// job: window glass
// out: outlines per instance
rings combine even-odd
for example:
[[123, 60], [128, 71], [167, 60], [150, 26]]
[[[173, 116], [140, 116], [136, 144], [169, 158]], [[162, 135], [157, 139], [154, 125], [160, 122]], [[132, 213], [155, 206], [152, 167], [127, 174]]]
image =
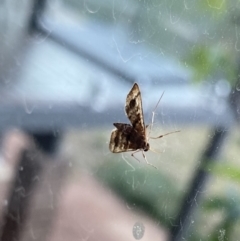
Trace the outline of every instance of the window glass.
[[[50, 0], [36, 2], [32, 5], [27, 1], [22, 1], [25, 11], [14, 14], [20, 7], [12, 3], [0, 2], [0, 34], [0, 61], [2, 89], [0, 110], [2, 114], [0, 124], [4, 133], [15, 127], [32, 139], [47, 144], [51, 137], [60, 140], [57, 155], [48, 152], [44, 158], [39, 154], [45, 153], [40, 145], [36, 148], [41, 160], [56, 158], [58, 162], [45, 164], [46, 176], [36, 175], [33, 180], [42, 184], [38, 195], [31, 204], [33, 208], [22, 239], [31, 238], [38, 239], [50, 225], [50, 216], [56, 218], [51, 224], [52, 230], [49, 234], [52, 240], [94, 239], [154, 239], [165, 240], [172, 234], [172, 240], [236, 240], [239, 236], [239, 176], [238, 151], [239, 141], [238, 132], [240, 89], [239, 80], [239, 1], [207, 0], [202, 1], [182, 0], [161, 1], [157, 0]], [[141, 128], [125, 114], [126, 107], [135, 108], [137, 99], [125, 101], [134, 83], [139, 85], [142, 102], [143, 114], [139, 104], [129, 115], [143, 124]], [[109, 148], [113, 128], [120, 126], [115, 123], [126, 123], [112, 141], [118, 147], [123, 144], [123, 153], [113, 153]], [[37, 28], [27, 32], [35, 12]], [[11, 199], [3, 198], [2, 202], [7, 206]], [[21, 165], [15, 174], [26, 169]], [[23, 140], [17, 131], [16, 139]], [[57, 210], [55, 216], [48, 210]], [[60, 170], [65, 170], [68, 175], [64, 176]], [[12, 152], [5, 148], [5, 154]], [[55, 188], [55, 182], [61, 187]], [[25, 190], [21, 184], [19, 190]], [[42, 222], [36, 222], [38, 216]], [[9, 12], [2, 11], [9, 8]]]

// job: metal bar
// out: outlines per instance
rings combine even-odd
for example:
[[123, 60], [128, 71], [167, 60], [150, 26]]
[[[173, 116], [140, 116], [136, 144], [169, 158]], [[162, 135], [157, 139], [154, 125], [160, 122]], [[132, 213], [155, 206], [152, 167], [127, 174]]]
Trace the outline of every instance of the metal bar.
[[27, 220], [27, 216], [32, 198], [37, 184], [38, 184], [36, 177], [41, 176], [44, 164], [44, 161], [50, 158], [42, 158], [42, 153], [39, 149], [48, 154], [54, 154], [59, 138], [59, 132], [56, 133], [32, 133], [31, 135], [35, 143], [35, 144], [28, 147], [23, 151], [16, 169], [15, 179], [12, 186], [9, 197], [9, 203], [7, 208], [4, 213], [3, 222], [1, 226], [0, 240], [5, 241], [12, 241], [19, 240], [22, 231]]
[[34, 141], [38, 148], [39, 149], [40, 149], [45, 153], [51, 155], [55, 153], [57, 146], [59, 142], [61, 136], [60, 132], [52, 132], [48, 131], [50, 132], [40, 133], [30, 133], [30, 136], [32, 136]]
[[19, 240], [20, 234], [25, 222], [30, 200], [32, 196], [31, 193], [34, 188], [36, 184], [35, 177], [39, 175], [42, 170], [40, 161], [38, 162], [39, 158], [36, 158], [36, 150], [32, 149], [25, 149], [22, 154], [16, 171], [15, 180], [11, 189], [10, 196], [8, 200], [8, 206], [5, 211], [2, 225], [1, 230], [0, 241], [12, 241]]
[[82, 48], [71, 43], [66, 36], [62, 36], [58, 33], [52, 32], [50, 33], [40, 25], [39, 25], [37, 31], [38, 29], [38, 33], [41, 33], [43, 37], [45, 36], [66, 49], [79, 56], [86, 59], [93, 64], [107, 71], [113, 75], [118, 77], [123, 81], [129, 84], [132, 84], [136, 82], [136, 77], [132, 74], [126, 71], [120, 69], [119, 66], [113, 65], [110, 64], [103, 60], [103, 58], [96, 55], [91, 54], [88, 50], [82, 47]]
[[227, 136], [229, 131], [224, 127], [218, 127], [212, 130], [212, 137], [209, 142], [200, 160], [200, 165], [196, 171], [190, 186], [189, 190], [186, 194], [182, 201], [182, 205], [180, 205], [180, 210], [173, 224], [173, 226], [170, 232], [171, 236], [169, 240], [174, 241], [182, 240], [184, 238], [188, 224], [190, 224], [191, 220], [191, 216], [190, 215], [192, 211], [195, 207], [201, 196], [201, 194], [205, 186], [206, 179], [208, 178], [209, 174], [205, 169], [206, 166], [212, 163], [217, 160], [225, 140]]
[[40, 28], [39, 23], [39, 19], [42, 13], [43, 12], [46, 5], [46, 0], [35, 0], [33, 4], [32, 16], [31, 17], [29, 23], [29, 32], [31, 32], [38, 31]]

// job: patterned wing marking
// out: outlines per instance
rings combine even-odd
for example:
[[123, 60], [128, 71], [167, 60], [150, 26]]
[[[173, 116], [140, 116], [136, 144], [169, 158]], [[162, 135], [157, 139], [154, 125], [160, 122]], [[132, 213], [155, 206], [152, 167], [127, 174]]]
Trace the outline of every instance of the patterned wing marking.
[[132, 124], [133, 128], [140, 134], [144, 135], [145, 137], [145, 127], [143, 113], [142, 104], [141, 93], [139, 87], [137, 83], [135, 83], [127, 96], [126, 101], [125, 110], [127, 115], [129, 119]]
[[114, 123], [114, 126], [118, 129], [114, 129], [111, 134], [109, 146], [110, 151], [114, 153], [118, 153], [122, 152], [133, 151], [139, 149], [138, 145], [134, 141], [134, 133], [135, 131], [131, 125], [122, 123]]

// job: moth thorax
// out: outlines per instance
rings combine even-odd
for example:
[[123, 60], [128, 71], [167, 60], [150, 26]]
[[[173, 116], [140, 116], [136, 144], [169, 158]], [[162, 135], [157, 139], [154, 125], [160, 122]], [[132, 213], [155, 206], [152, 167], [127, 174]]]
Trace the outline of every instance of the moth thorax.
[[150, 148], [149, 142], [148, 144], [147, 142], [144, 149], [143, 149], [145, 152], [149, 150]]

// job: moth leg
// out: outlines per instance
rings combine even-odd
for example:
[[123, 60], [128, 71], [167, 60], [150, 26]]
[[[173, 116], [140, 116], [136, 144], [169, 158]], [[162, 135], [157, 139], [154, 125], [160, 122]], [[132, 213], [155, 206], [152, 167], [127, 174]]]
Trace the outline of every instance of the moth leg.
[[176, 133], [181, 131], [179, 130], [171, 132], [158, 136], [159, 137], [148, 137], [151, 139], [158, 139], [171, 134]]
[[150, 126], [148, 135], [148, 139], [149, 139], [151, 132], [154, 121], [155, 113], [156, 110], [164, 94], [164, 92], [163, 92], [156, 105], [152, 112], [152, 117], [151, 124], [147, 125], [147, 127]]
[[142, 149], [142, 154], [147, 164], [157, 169], [159, 169], [152, 164], [148, 162], [146, 156], [143, 151]]
[[130, 155], [137, 160], [139, 162], [141, 161], [135, 157], [134, 154], [137, 154], [135, 153], [142, 151], [139, 149], [135, 151]]
[[149, 165], [157, 169], [159, 169], [152, 164], [148, 162], [146, 156], [143, 151], [144, 150], [139, 149], [137, 150], [131, 154], [132, 157], [136, 159], [136, 160], [140, 162], [140, 160], [135, 157], [134, 154], [136, 154], [138, 152], [142, 151], [142, 154], [147, 164], [148, 165]]

